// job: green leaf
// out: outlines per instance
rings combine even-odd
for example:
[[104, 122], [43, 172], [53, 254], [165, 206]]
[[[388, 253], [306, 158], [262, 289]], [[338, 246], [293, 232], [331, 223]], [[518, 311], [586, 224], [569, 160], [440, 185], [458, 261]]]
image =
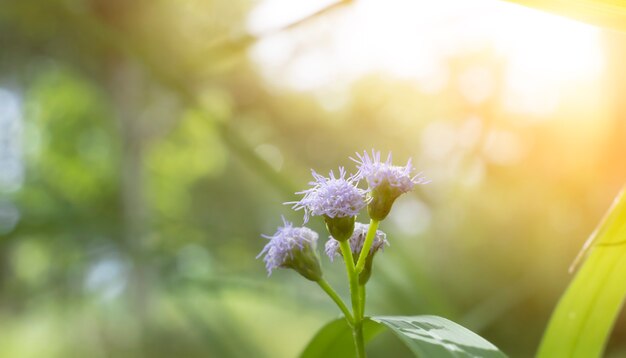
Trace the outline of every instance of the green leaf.
[[626, 1], [620, 0], [506, 0], [530, 7], [536, 8], [560, 15], [568, 17], [593, 25], [621, 31], [626, 31]]
[[584, 246], [580, 256], [588, 252], [588, 257], [561, 298], [551, 318], [539, 349], [538, 357], [598, 357], [602, 354], [611, 330], [626, 296], [626, 195], [623, 189], [604, 218]]
[[[348, 358], [356, 356], [355, 348], [353, 342], [351, 329], [344, 318], [340, 318], [332, 321], [327, 324], [322, 328], [318, 332], [309, 343], [301, 355], [300, 358], [314, 358], [343, 357]], [[363, 324], [364, 334], [364, 338], [365, 344], [386, 328], [366, 317]]]
[[436, 316], [375, 316], [370, 318], [384, 325], [391, 329], [408, 347], [416, 356], [433, 358], [444, 357], [451, 357], [459, 358], [471, 357], [496, 358], [507, 357], [497, 347], [471, 331], [447, 319]]

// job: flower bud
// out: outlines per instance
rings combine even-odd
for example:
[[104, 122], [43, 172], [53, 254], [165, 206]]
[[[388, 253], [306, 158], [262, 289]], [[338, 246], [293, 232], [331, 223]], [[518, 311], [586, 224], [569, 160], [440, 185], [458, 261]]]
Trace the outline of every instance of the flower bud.
[[351, 236], [354, 230], [356, 217], [354, 216], [338, 217], [332, 218], [328, 216], [324, 216], [326, 226], [332, 238], [338, 241], [343, 241], [348, 240]]
[[[365, 265], [359, 276], [359, 282], [362, 286], [370, 279], [374, 256], [378, 250], [383, 249], [385, 245], [389, 245], [384, 232], [377, 230], [373, 243], [366, 258]], [[349, 239], [349, 242], [355, 264], [360, 254], [369, 228], [368, 224], [357, 223], [355, 223], [354, 231]], [[337, 255], [342, 255], [339, 243], [335, 240], [328, 240], [325, 246], [325, 251], [332, 262]]]
[[281, 266], [281, 267], [293, 269], [309, 280], [314, 281], [319, 281], [322, 277], [322, 273], [318, 255], [313, 245], [306, 245], [300, 250], [293, 250], [293, 256], [287, 258]]
[[371, 197], [367, 208], [370, 218], [378, 221], [382, 221], [386, 218], [390, 211], [394, 202], [403, 192], [397, 188], [392, 186], [387, 181], [379, 185], [372, 190], [369, 195]]
[[360, 285], [364, 285], [368, 282], [370, 277], [371, 277], [371, 272], [373, 263], [374, 253], [367, 255], [366, 260], [363, 269], [359, 275], [359, 283]]

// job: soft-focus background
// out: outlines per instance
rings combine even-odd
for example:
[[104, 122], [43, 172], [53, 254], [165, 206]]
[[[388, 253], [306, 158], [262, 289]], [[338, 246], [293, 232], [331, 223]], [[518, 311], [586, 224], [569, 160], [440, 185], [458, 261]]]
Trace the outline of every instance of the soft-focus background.
[[[399, 1], [362, 0], [335, 6], [325, 0], [137, 0], [0, 0], [0, 357], [294, 357], [323, 323], [337, 316], [338, 311], [316, 286], [285, 270], [268, 277], [257, 254], [265, 243], [260, 234], [272, 234], [283, 215], [299, 224], [303, 217], [281, 204], [296, 198], [293, 193], [306, 187], [312, 168], [324, 173], [340, 165], [355, 169], [348, 156], [371, 147], [392, 152], [399, 164], [411, 157], [432, 183], [400, 198], [383, 226], [392, 244], [376, 261], [367, 310], [379, 314], [437, 314], [450, 318], [485, 336], [514, 358], [533, 355], [551, 311], [572, 276], [566, 270], [626, 179], [626, 68], [626, 36], [496, 0]], [[408, 352], [391, 335], [383, 334], [368, 347], [373, 357], [409, 357]], [[620, 318], [611, 341], [608, 356], [625, 356], [626, 317]], [[348, 289], [342, 266], [321, 258], [328, 277], [345, 297]], [[323, 233], [321, 222], [313, 220], [312, 227]]]

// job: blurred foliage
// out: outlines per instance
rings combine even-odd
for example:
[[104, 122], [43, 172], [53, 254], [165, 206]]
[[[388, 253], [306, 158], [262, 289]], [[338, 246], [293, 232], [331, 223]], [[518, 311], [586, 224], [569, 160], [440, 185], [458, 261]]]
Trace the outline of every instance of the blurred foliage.
[[[352, 169], [349, 154], [369, 148], [391, 150], [400, 161], [412, 156], [433, 183], [399, 201], [383, 227], [391, 239], [391, 247], [378, 257], [368, 300], [369, 313], [392, 315], [438, 314], [458, 322], [480, 334], [512, 356], [532, 356], [555, 303], [571, 278], [566, 269], [626, 177], [624, 107], [626, 40], [623, 35], [604, 33], [607, 67], [601, 93], [587, 93], [589, 101], [601, 103], [602, 113], [572, 94], [554, 113], [531, 115], [508, 111], [501, 95], [506, 64], [491, 48], [472, 49], [450, 56], [442, 65], [449, 73], [448, 84], [438, 93], [427, 92], [410, 81], [375, 72], [352, 82], [339, 106], [317, 96], [268, 84], [247, 52], [256, 39], [246, 34], [246, 17], [255, 4], [246, 1], [4, 0], [0, 4], [0, 109], [18, 102], [19, 119], [0, 122], [0, 351], [0, 357], [139, 356], [289, 357], [296, 355], [323, 324], [339, 313], [314, 286], [285, 271], [267, 279], [261, 263], [254, 258], [264, 243], [259, 234], [273, 232], [282, 214], [298, 223], [302, 219], [282, 205], [309, 181], [309, 167], [324, 173], [340, 164]], [[495, 79], [494, 94], [479, 104], [468, 100], [454, 84], [476, 65], [488, 67]], [[392, 336], [385, 333], [371, 343], [371, 356], [411, 356]], [[342, 267], [323, 261], [330, 281], [346, 296]], [[623, 340], [613, 339], [608, 353], [617, 356], [626, 350]], [[615, 337], [626, 334], [626, 320], [617, 322]], [[322, 222], [312, 222], [312, 228], [322, 230]]]

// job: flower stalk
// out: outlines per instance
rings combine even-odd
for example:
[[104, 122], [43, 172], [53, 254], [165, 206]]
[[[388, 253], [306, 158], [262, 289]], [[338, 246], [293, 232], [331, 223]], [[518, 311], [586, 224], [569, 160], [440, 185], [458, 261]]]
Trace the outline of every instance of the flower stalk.
[[379, 223], [379, 221], [374, 219], [370, 219], [370, 223], [366, 237], [364, 242], [363, 247], [359, 256], [356, 264], [355, 271], [360, 274], [363, 270], [366, 260], [368, 256], [374, 240]]
[[353, 337], [357, 354], [357, 358], [365, 358], [363, 331], [363, 318], [361, 314], [362, 311], [359, 291], [358, 274], [355, 270], [354, 259], [352, 254], [352, 250], [348, 241], [342, 241], [339, 243], [346, 267], [348, 275], [351, 296], [352, 308], [354, 320], [352, 325]]
[[354, 325], [354, 320], [353, 316], [350, 311], [346, 305], [336, 292], [324, 278], [322, 278], [316, 282], [328, 295], [336, 304], [340, 309], [344, 315], [350, 326]]
[[[313, 180], [309, 189], [296, 193], [304, 195], [299, 201], [284, 203], [292, 205], [293, 210], [304, 210], [304, 224], [313, 216], [322, 216], [331, 237], [325, 244], [325, 251], [332, 262], [338, 254], [343, 257], [349, 282], [351, 301], [351, 310], [323, 277], [316, 246], [318, 238], [318, 234], [306, 227], [295, 227], [284, 219], [284, 227], [279, 227], [275, 234], [264, 237], [270, 240], [257, 257], [263, 256], [269, 276], [275, 268], [292, 269], [307, 279], [316, 282], [320, 287], [334, 302], [344, 315], [352, 331], [357, 358], [366, 358], [363, 327], [365, 316], [366, 285], [371, 275], [375, 254], [389, 244], [384, 232], [378, 230], [379, 223], [387, 217], [395, 201], [399, 196], [412, 190], [415, 185], [425, 184], [429, 181], [419, 174], [412, 176], [413, 169], [410, 159], [405, 166], [393, 166], [390, 153], [385, 161], [381, 161], [380, 152], [372, 151], [371, 156], [366, 152], [356, 155], [358, 159], [353, 159], [357, 164], [358, 173], [349, 176], [341, 166], [337, 175], [331, 171], [328, 178], [312, 171]], [[366, 206], [370, 219], [369, 225], [356, 222], [356, 218]], [[368, 189], [359, 188], [359, 180], [367, 181]]]

